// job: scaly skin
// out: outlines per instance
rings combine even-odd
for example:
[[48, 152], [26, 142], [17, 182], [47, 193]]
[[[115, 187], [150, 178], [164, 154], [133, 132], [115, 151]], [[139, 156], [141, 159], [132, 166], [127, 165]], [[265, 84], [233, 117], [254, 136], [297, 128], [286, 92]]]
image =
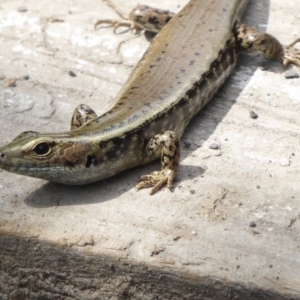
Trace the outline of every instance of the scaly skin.
[[[170, 189], [178, 168], [180, 148], [179, 140], [189, 122], [215, 94], [236, 65], [239, 47], [243, 46], [273, 59], [279, 60], [285, 65], [290, 62], [300, 65], [297, 55], [293, 54], [291, 59], [286, 56], [284, 47], [272, 36], [258, 33], [238, 23], [248, 1], [246, 0], [219, 0], [215, 1], [199, 0], [191, 0], [179, 13], [170, 20], [166, 16], [166, 12], [162, 12], [162, 19], [169, 21], [157, 35], [142, 59], [131, 75], [109, 110], [99, 117], [90, 108], [83, 105], [76, 109], [72, 119], [71, 131], [60, 133], [46, 134], [31, 132], [23, 133], [12, 142], [0, 149], [0, 168], [8, 171], [61, 183], [78, 185], [92, 182], [107, 178], [127, 169], [148, 163], [160, 157], [162, 161], [162, 170], [142, 177], [136, 188], [152, 187], [151, 195], [166, 184]], [[131, 16], [141, 20], [136, 14], [146, 9], [135, 9]], [[135, 25], [142, 28], [146, 22], [142, 19], [142, 24]], [[108, 21], [97, 21], [97, 25]], [[156, 9], [157, 18], [161, 17]]]

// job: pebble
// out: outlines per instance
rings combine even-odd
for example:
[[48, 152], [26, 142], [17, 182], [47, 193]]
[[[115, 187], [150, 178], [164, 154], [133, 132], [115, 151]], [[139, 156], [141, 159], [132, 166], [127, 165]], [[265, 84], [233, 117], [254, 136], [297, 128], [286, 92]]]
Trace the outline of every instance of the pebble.
[[7, 85], [9, 87], [16, 87], [16, 79], [14, 78], [12, 78], [8, 80]]
[[19, 12], [27, 12], [28, 11], [27, 7], [23, 6], [22, 7], [18, 7], [17, 10]]
[[30, 76], [29, 78], [29, 75], [24, 75], [23, 78], [25, 80], [29, 80]]
[[258, 114], [256, 112], [252, 111], [249, 112], [251, 118], [253, 119], [257, 119], [258, 118]]
[[68, 73], [71, 77], [76, 77], [77, 76], [75, 72], [71, 70], [69, 70]]
[[256, 223], [253, 221], [250, 222], [250, 227], [253, 227], [251, 228], [256, 227]]
[[214, 150], [219, 149], [219, 145], [217, 143], [213, 143], [211, 144], [210, 144], [209, 148]]
[[288, 70], [284, 73], [285, 78], [289, 79], [298, 78], [300, 77], [299, 73], [293, 68]]
[[191, 147], [191, 143], [189, 142], [183, 142], [183, 143], [185, 147], [186, 148], [190, 148]]

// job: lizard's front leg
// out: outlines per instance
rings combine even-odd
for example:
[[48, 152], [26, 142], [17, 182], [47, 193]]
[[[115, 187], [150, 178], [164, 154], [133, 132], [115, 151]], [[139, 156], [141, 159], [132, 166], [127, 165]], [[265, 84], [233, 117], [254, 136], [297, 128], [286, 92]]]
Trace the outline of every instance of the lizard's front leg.
[[176, 134], [172, 131], [167, 131], [162, 134], [159, 134], [150, 140], [146, 146], [144, 155], [146, 159], [149, 156], [161, 156], [162, 170], [153, 172], [149, 175], [145, 175], [141, 176], [141, 181], [136, 186], [137, 190], [149, 187], [153, 187], [150, 192], [150, 196], [156, 192], [165, 185], [170, 189], [171, 189], [173, 181], [175, 177], [178, 170], [180, 154], [180, 144], [179, 139]]
[[82, 104], [75, 108], [71, 121], [71, 130], [77, 129], [89, 122], [97, 117], [97, 115], [94, 111], [94, 110], [89, 107], [88, 105]]
[[111, 0], [104, 0], [122, 19], [121, 21], [107, 19], [103, 20], [98, 20], [95, 24], [95, 29], [98, 25], [105, 24], [110, 24], [114, 26], [114, 33], [120, 27], [129, 27], [133, 31], [145, 30], [156, 33], [160, 31], [161, 28], [169, 22], [169, 21], [175, 14], [166, 10], [157, 9], [149, 6], [141, 5], [138, 6], [131, 11], [129, 15], [127, 15], [120, 10]]
[[300, 68], [300, 51], [294, 48], [293, 46], [298, 43], [300, 42], [300, 38], [297, 39], [288, 45], [286, 46], [282, 46], [284, 47], [284, 51], [283, 64], [285, 68], [288, 64], [293, 64], [299, 66]]
[[300, 51], [293, 47], [296, 43], [300, 42], [300, 39], [297, 39], [287, 46], [282, 45], [275, 37], [267, 33], [263, 33], [256, 30], [244, 24], [237, 23], [234, 27], [234, 34], [241, 48], [242, 48], [250, 52], [257, 53], [265, 57], [265, 58], [277, 60], [281, 62], [285, 68], [290, 64], [296, 65], [300, 67]]

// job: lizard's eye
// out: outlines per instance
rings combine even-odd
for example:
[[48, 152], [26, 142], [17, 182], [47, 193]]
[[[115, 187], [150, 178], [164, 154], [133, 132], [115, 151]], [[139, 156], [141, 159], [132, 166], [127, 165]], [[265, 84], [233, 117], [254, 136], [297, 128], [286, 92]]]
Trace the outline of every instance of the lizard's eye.
[[50, 148], [49, 144], [45, 142], [42, 142], [38, 144], [31, 150], [37, 155], [42, 156], [48, 154], [50, 152]]

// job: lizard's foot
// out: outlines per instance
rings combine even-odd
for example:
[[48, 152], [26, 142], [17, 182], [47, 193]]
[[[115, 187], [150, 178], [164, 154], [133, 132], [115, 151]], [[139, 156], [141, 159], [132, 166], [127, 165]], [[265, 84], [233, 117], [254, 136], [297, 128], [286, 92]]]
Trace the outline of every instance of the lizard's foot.
[[115, 20], [107, 19], [99, 20], [95, 23], [94, 28], [96, 29], [99, 25], [104, 24], [112, 25], [114, 28], [114, 33], [116, 33], [117, 29], [121, 27], [127, 27], [131, 29], [131, 31], [135, 33], [136, 32], [142, 29], [136, 25], [135, 22], [130, 19], [130, 16], [129, 16], [124, 13], [110, 0], [104, 0], [107, 4], [110, 7], [120, 16], [122, 20], [118, 21], [119, 20]]
[[180, 150], [180, 145], [178, 137], [175, 132], [171, 131], [167, 131], [150, 139], [145, 149], [145, 158], [150, 157], [154, 157], [161, 156], [162, 170], [153, 172], [152, 174], [148, 175], [141, 176], [140, 181], [136, 186], [137, 190], [144, 188], [152, 187], [150, 194], [151, 196], [155, 193], [161, 188], [166, 185], [170, 190], [177, 172], [179, 164]]
[[126, 27], [130, 28], [130, 30], [134, 33], [135, 33], [141, 30], [141, 28], [134, 24], [135, 23], [129, 20], [118, 21], [114, 20], [105, 19], [103, 20], [99, 20], [95, 23], [94, 27], [95, 29], [99, 26], [97, 25], [106, 24], [111, 25], [114, 27], [114, 31], [115, 35], [117, 33], [117, 29], [121, 27]]
[[131, 11], [129, 15], [127, 15], [120, 10], [111, 0], [103, 0], [121, 17], [121, 21], [112, 20], [108, 19], [103, 20], [99, 20], [94, 24], [95, 29], [102, 24], [108, 24], [114, 26], [114, 33], [116, 33], [117, 29], [121, 27], [128, 27], [134, 33], [144, 30], [155, 33], [159, 32], [162, 27], [168, 23], [175, 14], [171, 12], [165, 10], [157, 9], [144, 5], [139, 5]]
[[173, 181], [176, 174], [176, 170], [164, 170], [160, 171], [156, 171], [149, 175], [145, 175], [141, 176], [140, 180], [142, 180], [136, 185], [136, 189], [139, 190], [144, 188], [153, 187], [150, 192], [150, 195], [152, 195], [165, 185], [171, 190]]
[[293, 64], [299, 67], [300, 67], [300, 50], [293, 47], [295, 44], [300, 43], [300, 38], [297, 39], [288, 45], [287, 46], [283, 46], [284, 50], [284, 53], [283, 64], [285, 68], [290, 64]]

